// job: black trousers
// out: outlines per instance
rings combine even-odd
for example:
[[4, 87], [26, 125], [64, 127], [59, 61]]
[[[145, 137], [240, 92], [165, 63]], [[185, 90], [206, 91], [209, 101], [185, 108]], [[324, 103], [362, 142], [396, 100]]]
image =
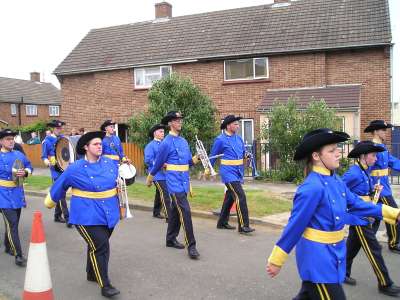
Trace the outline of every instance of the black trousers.
[[[64, 219], [68, 222], [69, 218], [69, 212], [67, 204], [65, 197], [65, 193], [63, 197], [57, 204], [56, 204], [54, 212], [54, 218], [56, 219], [61, 218], [62, 214], [64, 215]], [[55, 179], [53, 179], [53, 182], [57, 180]]]
[[345, 300], [346, 298], [344, 291], [341, 284], [334, 284], [314, 283], [307, 281], [303, 281], [299, 294], [292, 300], [309, 300], [307, 299], [314, 300]]
[[222, 225], [229, 222], [230, 209], [235, 201], [236, 207], [239, 227], [249, 226], [249, 218], [246, 197], [245, 193], [239, 180], [234, 182], [226, 183], [227, 190], [225, 200], [222, 206], [220, 216], [218, 221], [218, 225]]
[[368, 226], [350, 226], [349, 233], [346, 244], [347, 249], [346, 264], [346, 275], [350, 277], [352, 264], [354, 259], [358, 253], [361, 247], [362, 247], [368, 259], [369, 260], [377, 278], [379, 286], [383, 287], [392, 285], [393, 283], [390, 277], [382, 255], [382, 248], [378, 241], [376, 237], [376, 233], [379, 227], [380, 222], [378, 221]]
[[91, 226], [81, 225], [75, 225], [78, 231], [88, 245], [87, 250], [87, 261], [86, 270], [88, 277], [95, 278], [97, 282], [100, 287], [109, 286], [110, 282], [108, 275], [108, 266], [110, 254], [110, 249], [109, 240], [113, 231], [114, 230], [107, 227], [108, 226], [96, 225]]
[[[392, 225], [388, 223], [385, 223], [388, 237], [388, 242], [389, 248], [392, 248], [399, 244], [400, 222], [396, 225]], [[390, 196], [380, 197], [379, 202], [395, 208], [398, 208], [397, 204], [392, 196]]]
[[171, 199], [171, 208], [168, 220], [168, 225], [166, 238], [167, 242], [170, 241], [174, 241], [177, 237], [179, 233], [180, 227], [182, 225], [184, 233], [184, 240], [185, 244], [188, 248], [195, 247], [196, 243], [194, 235], [192, 222], [191, 211], [189, 203], [187, 199], [187, 193], [175, 193], [170, 195]]
[[160, 180], [158, 181], [154, 181], [154, 183], [156, 187], [156, 192], [154, 202], [153, 212], [153, 216], [160, 215], [162, 209], [164, 216], [168, 219], [169, 212], [171, 205], [170, 197], [167, 189], [166, 182], [165, 180]]
[[22, 256], [21, 245], [18, 230], [19, 223], [21, 212], [21, 208], [17, 209], [7, 209], [3, 208], [1, 211], [4, 220], [5, 226], [5, 232], [4, 243], [6, 251], [10, 251], [16, 256]]

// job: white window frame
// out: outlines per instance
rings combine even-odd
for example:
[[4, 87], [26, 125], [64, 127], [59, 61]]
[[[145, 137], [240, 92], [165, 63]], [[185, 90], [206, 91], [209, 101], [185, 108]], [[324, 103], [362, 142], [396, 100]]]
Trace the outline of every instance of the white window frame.
[[[26, 104], [26, 116], [37, 116], [37, 105], [28, 104], [27, 106]], [[32, 109], [34, 111], [29, 111]]]
[[162, 78], [162, 70], [163, 68], [167, 68], [169, 69], [169, 73], [171, 76], [172, 72], [172, 66], [170, 65], [162, 65], [160, 66], [151, 66], [140, 68], [135, 68], [134, 71], [134, 85], [136, 89], [141, 89], [150, 88], [153, 86], [151, 85], [136, 85], [137, 74], [140, 72], [144, 71], [144, 76], [146, 76], [146, 72], [145, 74], [146, 69], [159, 67], [159, 71], [160, 79]]
[[11, 116], [16, 116], [17, 114], [17, 104], [13, 103], [12, 104], [11, 102], [10, 107]]
[[[254, 140], [254, 120], [252, 119], [243, 119], [239, 120], [241, 127], [240, 125], [241, 132], [240, 136], [241, 136], [245, 145], [252, 145]], [[246, 140], [244, 138], [244, 122], [248, 122], [249, 120], [251, 123], [251, 131], [253, 140], [248, 144], [246, 144]]]
[[[233, 79], [227, 79], [226, 68], [226, 62], [233, 61], [237, 61], [242, 59], [237, 59], [225, 60], [224, 63], [224, 81], [228, 81], [226, 82], [233, 81], [247, 81], [263, 79], [268, 79], [269, 77], [269, 61], [268, 57], [254, 57], [256, 58], [252, 58], [253, 62], [253, 78]], [[256, 59], [266, 59], [266, 68], [267, 72], [266, 76], [255, 76], [255, 63]], [[248, 59], [247, 57], [246, 61]]]
[[49, 116], [59, 116], [60, 114], [60, 106], [58, 105], [49, 105]]

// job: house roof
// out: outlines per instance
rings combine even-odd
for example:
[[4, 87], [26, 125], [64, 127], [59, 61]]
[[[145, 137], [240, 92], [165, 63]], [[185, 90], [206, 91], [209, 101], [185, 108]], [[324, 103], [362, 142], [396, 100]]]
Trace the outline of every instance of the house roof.
[[295, 97], [299, 108], [305, 108], [313, 97], [316, 101], [323, 99], [329, 107], [344, 111], [354, 111], [359, 109], [360, 105], [360, 99], [361, 85], [333, 85], [331, 86], [294, 89], [271, 89], [266, 92], [261, 104], [257, 107], [257, 111], [262, 112], [269, 112], [275, 103], [286, 103], [290, 97]]
[[60, 90], [50, 83], [38, 82], [27, 80], [16, 79], [12, 78], [0, 77], [0, 103], [4, 102], [9, 103], [18, 103], [21, 101], [21, 97], [23, 97], [23, 102], [29, 104], [55, 104], [60, 105], [62, 101], [62, 98]]
[[91, 30], [53, 72], [57, 75], [64, 75], [116, 69], [122, 69], [148, 65], [175, 63], [206, 59], [216, 59], [240, 56], [269, 55], [283, 53], [387, 45], [391, 44], [391, 37], [389, 11], [387, 0], [291, 0], [290, 5], [272, 4], [219, 11], [149, 21]]

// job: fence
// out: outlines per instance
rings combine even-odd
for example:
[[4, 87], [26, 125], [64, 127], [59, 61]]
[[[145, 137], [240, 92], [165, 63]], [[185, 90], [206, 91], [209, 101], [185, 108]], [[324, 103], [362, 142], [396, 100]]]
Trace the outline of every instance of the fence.
[[[143, 150], [138, 146], [134, 144], [130, 143], [123, 143], [124, 152], [127, 157], [131, 159], [137, 171], [137, 175], [144, 175], [144, 157]], [[33, 167], [45, 167], [41, 159], [41, 150], [42, 146], [41, 144], [31, 145], [23, 144], [23, 148], [28, 158], [31, 162]]]

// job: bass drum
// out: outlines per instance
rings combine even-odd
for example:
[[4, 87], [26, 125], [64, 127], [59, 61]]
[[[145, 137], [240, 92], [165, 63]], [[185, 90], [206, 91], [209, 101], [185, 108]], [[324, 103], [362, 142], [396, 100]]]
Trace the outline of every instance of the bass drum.
[[60, 172], [64, 172], [70, 164], [74, 162], [76, 158], [75, 148], [69, 140], [70, 139], [63, 137], [59, 137], [55, 145], [55, 154], [56, 162], [55, 169]]
[[126, 163], [122, 163], [119, 167], [118, 174], [119, 172], [119, 177], [124, 180], [127, 186], [128, 186], [134, 183], [135, 182], [136, 172], [136, 168], [131, 164]]

